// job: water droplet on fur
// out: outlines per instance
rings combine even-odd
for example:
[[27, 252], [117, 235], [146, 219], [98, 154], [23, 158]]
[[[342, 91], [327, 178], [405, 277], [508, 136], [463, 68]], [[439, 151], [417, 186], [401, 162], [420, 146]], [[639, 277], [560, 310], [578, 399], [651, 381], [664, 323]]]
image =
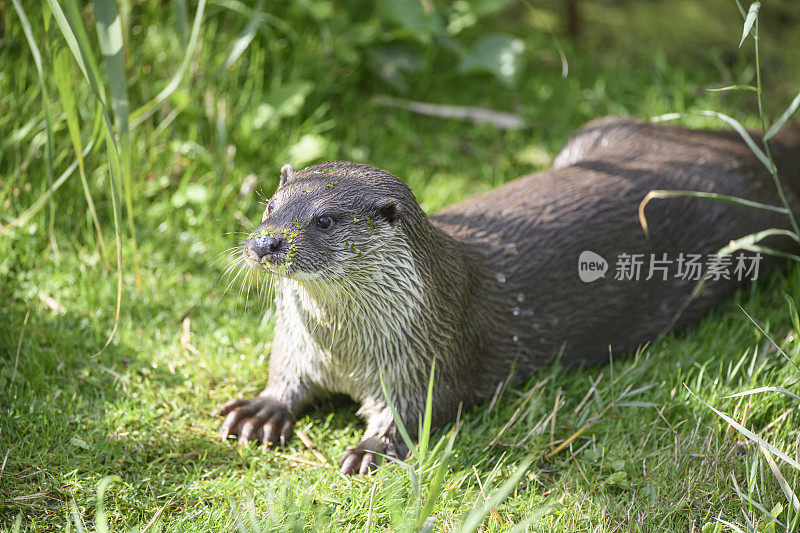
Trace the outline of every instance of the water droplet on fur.
[[519, 307], [514, 307], [512, 311], [512, 314], [515, 316], [519, 316], [520, 312], [520, 311]]
[[513, 342], [518, 343], [519, 341], [519, 337], [515, 335], [512, 338]]
[[517, 296], [517, 300], [519, 303], [523, 303], [525, 301], [525, 297], [523, 293], [519, 293]]
[[496, 280], [500, 283], [505, 283], [506, 281], [505, 275], [502, 273], [497, 272], [495, 275]]

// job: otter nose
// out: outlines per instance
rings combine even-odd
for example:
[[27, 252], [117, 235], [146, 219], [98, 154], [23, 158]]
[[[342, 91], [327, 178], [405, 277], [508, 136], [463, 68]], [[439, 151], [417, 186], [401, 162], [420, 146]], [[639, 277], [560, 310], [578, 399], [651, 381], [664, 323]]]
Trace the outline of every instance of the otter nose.
[[255, 252], [259, 259], [262, 259], [267, 256], [276, 254], [282, 251], [284, 241], [281, 236], [268, 235], [263, 237], [257, 236], [252, 239], [251, 245], [251, 249]]

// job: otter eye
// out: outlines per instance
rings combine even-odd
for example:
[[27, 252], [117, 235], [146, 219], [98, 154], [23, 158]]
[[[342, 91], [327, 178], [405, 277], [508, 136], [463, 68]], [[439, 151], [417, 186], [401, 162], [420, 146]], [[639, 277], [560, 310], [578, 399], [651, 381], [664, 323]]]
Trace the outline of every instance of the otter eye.
[[317, 218], [317, 226], [321, 228], [326, 230], [331, 228], [333, 224], [333, 218], [324, 215]]
[[261, 222], [265, 222], [269, 214], [270, 215], [274, 210], [274, 201], [269, 201], [271, 202], [268, 202], [267, 206], [264, 212], [263, 211]]

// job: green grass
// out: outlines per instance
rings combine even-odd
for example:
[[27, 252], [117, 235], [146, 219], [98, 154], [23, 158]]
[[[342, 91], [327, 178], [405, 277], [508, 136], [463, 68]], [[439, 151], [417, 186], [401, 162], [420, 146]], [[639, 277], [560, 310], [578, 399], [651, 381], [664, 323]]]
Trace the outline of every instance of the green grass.
[[[559, 29], [558, 1], [508, 7], [453, 37], [467, 48], [489, 32], [511, 32], [526, 43], [516, 83], [487, 74], [458, 72], [446, 45], [437, 43], [418, 56], [421, 67], [402, 82], [384, 81], [375, 52], [392, 46], [419, 51], [414, 41], [375, 37], [378, 30], [396, 31], [382, 11], [318, 2], [265, 2], [260, 16], [233, 0], [209, 1], [185, 78], [148, 119], [132, 124], [125, 149], [131, 158], [130, 184], [121, 183], [121, 205], [122, 305], [118, 329], [109, 346], [97, 356], [113, 327], [117, 294], [114, 253], [115, 223], [104, 125], [91, 89], [72, 58], [67, 74], [73, 77], [80, 143], [96, 142], [85, 160], [85, 177], [108, 250], [106, 264], [77, 169], [30, 222], [0, 237], [0, 502], [0, 531], [10, 531], [17, 516], [28, 531], [63, 530], [74, 522], [69, 503], [90, 529], [94, 529], [98, 485], [105, 476], [118, 476], [105, 493], [105, 511], [113, 531], [143, 527], [158, 513], [162, 531], [202, 531], [286, 527], [290, 522], [330, 530], [396, 530], [417, 520], [402, 513], [426, 502], [435, 467], [445, 456], [435, 434], [418, 496], [405, 466], [391, 463], [369, 478], [344, 479], [334, 470], [288, 459], [319, 462], [296, 437], [279, 456], [219, 441], [213, 409], [231, 397], [257, 394], [264, 385], [272, 331], [264, 303], [225, 288], [219, 254], [236, 243], [241, 219], [257, 220], [263, 207], [257, 194], [241, 187], [252, 173], [265, 196], [276, 187], [280, 165], [342, 158], [372, 163], [405, 178], [428, 212], [544, 167], [574, 130], [590, 118], [616, 113], [645, 117], [711, 108], [737, 117], [750, 127], [760, 126], [752, 93], [708, 93], [704, 88], [755, 82], [751, 49], [737, 50], [742, 20], [730, 2], [584, 2], [585, 32], [578, 42], [560, 37], [570, 64], [567, 79], [544, 23]], [[637, 354], [614, 354], [614, 364], [588, 369], [548, 368], [497, 399], [465, 413], [448, 462], [441, 495], [433, 506], [437, 530], [453, 529], [476, 502], [482, 502], [529, 456], [534, 460], [508, 498], [487, 515], [485, 531], [501, 531], [535, 513], [534, 531], [696, 531], [718, 519], [756, 525], [765, 514], [738, 495], [735, 487], [768, 510], [784, 505], [778, 519], [785, 524], [789, 507], [761, 452], [689, 393], [730, 415], [794, 458], [800, 453], [800, 406], [789, 397], [770, 393], [734, 398], [724, 397], [759, 386], [780, 386], [797, 393], [799, 373], [737, 306], [738, 302], [797, 364], [800, 360], [798, 329], [784, 295], [800, 295], [800, 267], [767, 275], [687, 332], [661, 340]], [[41, 7], [23, 3], [41, 54], [51, 122], [53, 172], [48, 171], [46, 116], [39, 76], [13, 4], [0, 5], [5, 32], [0, 45], [0, 222], [5, 226], [31, 206], [77, 157], [54, 68], [64, 41], [53, 21], [45, 31]], [[138, 110], [158, 95], [178, 71], [190, 39], [195, 7], [179, 1], [123, 4], [127, 93], [131, 110]], [[796, 94], [800, 63], [796, 10], [789, 1], [765, 4], [760, 27], [767, 108], [774, 120]], [[519, 113], [532, 127], [517, 132], [422, 116], [370, 104], [378, 93], [437, 103], [484, 106]], [[333, 464], [363, 431], [351, 404], [331, 401], [296, 423]], [[92, 8], [80, 12], [94, 50], [99, 51]], [[548, 452], [589, 423], [590, 427], [557, 455]], [[800, 473], [777, 461], [796, 494]], [[685, 119], [685, 124], [720, 128], [711, 118]], [[180, 339], [188, 316], [191, 349]], [[136, 248], [128, 227], [129, 215], [136, 229]]]

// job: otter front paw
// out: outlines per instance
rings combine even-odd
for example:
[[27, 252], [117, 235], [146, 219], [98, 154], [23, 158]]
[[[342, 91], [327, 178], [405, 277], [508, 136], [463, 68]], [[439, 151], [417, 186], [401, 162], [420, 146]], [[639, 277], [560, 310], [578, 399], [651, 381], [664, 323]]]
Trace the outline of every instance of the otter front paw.
[[249, 400], [237, 399], [229, 402], [217, 410], [217, 414], [226, 417], [220, 429], [220, 434], [225, 438], [231, 435], [238, 437], [238, 444], [243, 445], [252, 440], [256, 440], [265, 446], [284, 445], [291, 435], [294, 422], [292, 415], [287, 408], [270, 399], [262, 397], [258, 397]]
[[377, 468], [381, 457], [379, 454], [383, 452], [386, 447], [377, 439], [372, 438], [363, 440], [357, 447], [346, 450], [340, 461], [341, 473], [345, 475], [353, 475], [357, 474], [364, 475], [369, 473]]

